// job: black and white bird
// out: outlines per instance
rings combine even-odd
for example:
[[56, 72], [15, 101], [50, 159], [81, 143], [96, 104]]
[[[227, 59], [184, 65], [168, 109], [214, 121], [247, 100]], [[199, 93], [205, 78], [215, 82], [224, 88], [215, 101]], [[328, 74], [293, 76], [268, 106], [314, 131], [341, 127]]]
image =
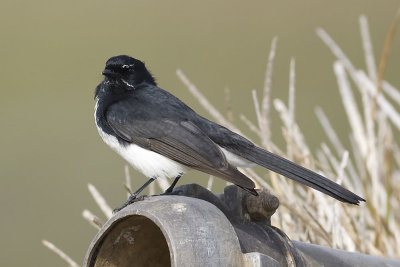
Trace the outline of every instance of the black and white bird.
[[251, 141], [199, 115], [175, 96], [158, 87], [152, 75], [141, 61], [125, 55], [111, 57], [107, 62], [103, 73], [104, 79], [97, 87], [95, 91], [95, 119], [98, 131], [103, 140], [107, 144], [127, 161], [136, 169], [150, 179], [130, 197], [124, 206], [132, 203], [138, 194], [149, 184], [157, 178], [175, 178], [171, 186], [167, 191], [171, 191], [181, 176], [191, 169], [198, 170], [216, 176], [234, 184], [257, 196], [254, 182], [244, 174], [237, 170], [237, 167], [250, 167], [257, 164], [326, 194], [340, 201], [355, 204], [365, 200], [330, 180], [312, 171], [254, 145]]

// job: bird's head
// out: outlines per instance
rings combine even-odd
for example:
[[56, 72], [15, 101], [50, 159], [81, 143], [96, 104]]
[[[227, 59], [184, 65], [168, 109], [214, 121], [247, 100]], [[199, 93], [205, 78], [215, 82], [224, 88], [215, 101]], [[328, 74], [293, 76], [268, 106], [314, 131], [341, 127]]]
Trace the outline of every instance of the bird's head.
[[155, 80], [152, 76], [150, 72], [146, 69], [145, 64], [141, 61], [137, 59], [124, 55], [112, 57], [107, 60], [105, 68], [102, 73], [105, 77], [103, 82], [96, 89], [95, 95], [97, 96], [100, 92], [98, 91], [102, 88], [109, 91], [108, 93], [116, 93], [118, 94], [136, 89], [139, 85], [144, 83], [156, 85]]

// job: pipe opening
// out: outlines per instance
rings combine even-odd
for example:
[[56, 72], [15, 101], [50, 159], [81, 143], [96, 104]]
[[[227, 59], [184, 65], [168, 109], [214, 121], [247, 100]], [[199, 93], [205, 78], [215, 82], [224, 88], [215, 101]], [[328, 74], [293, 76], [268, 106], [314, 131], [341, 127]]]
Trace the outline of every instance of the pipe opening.
[[96, 251], [90, 266], [99, 267], [107, 266], [111, 267], [116, 266], [120, 267], [131, 266], [171, 266], [170, 254], [167, 242], [161, 230], [156, 224], [146, 217], [138, 215], [133, 215], [117, 221], [114, 224], [102, 240], [99, 241]]

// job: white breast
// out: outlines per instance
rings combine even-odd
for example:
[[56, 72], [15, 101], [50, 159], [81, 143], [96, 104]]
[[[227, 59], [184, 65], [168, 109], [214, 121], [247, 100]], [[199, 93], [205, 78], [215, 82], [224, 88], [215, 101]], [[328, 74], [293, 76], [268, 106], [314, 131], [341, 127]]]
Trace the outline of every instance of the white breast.
[[134, 144], [130, 144], [126, 146], [121, 145], [115, 137], [107, 134], [102, 131], [101, 128], [97, 127], [98, 131], [104, 142], [108, 145], [128, 162], [136, 169], [147, 177], [150, 178], [174, 178], [181, 174], [188, 172], [189, 168], [166, 157], [154, 152], [143, 148], [139, 146]]

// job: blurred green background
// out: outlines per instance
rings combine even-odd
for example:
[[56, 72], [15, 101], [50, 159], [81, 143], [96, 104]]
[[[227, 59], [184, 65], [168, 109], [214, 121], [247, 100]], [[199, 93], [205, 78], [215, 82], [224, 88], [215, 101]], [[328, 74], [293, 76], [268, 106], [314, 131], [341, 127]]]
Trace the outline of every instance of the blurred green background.
[[[94, 1], [2, 0], [0, 7], [1, 57], [0, 72], [1, 84], [0, 115], [1, 135], [0, 202], [2, 207], [0, 253], [0, 266], [66, 266], [57, 256], [42, 246], [41, 240], [45, 238], [53, 242], [80, 263], [96, 230], [81, 218], [82, 209], [87, 208], [101, 215], [87, 190], [88, 182], [95, 184], [113, 207], [120, 205], [126, 197], [123, 187], [125, 162], [102, 142], [95, 127], [93, 116], [93, 91], [102, 78], [100, 74], [107, 58], [120, 54], [127, 54], [144, 60], [161, 87], [170, 91], [186, 102], [201, 114], [208, 116], [177, 78], [175, 72], [179, 67], [222, 112], [225, 108], [224, 87], [230, 87], [235, 115], [243, 113], [255, 122], [250, 89], [262, 89], [267, 56], [273, 36], [279, 36], [273, 84], [273, 97], [287, 99], [290, 57], [296, 58], [296, 115], [309, 144], [314, 148], [325, 138], [313, 112], [315, 105], [322, 106], [334, 125], [343, 130], [340, 134], [347, 139], [347, 127], [332, 68], [334, 57], [314, 32], [317, 26], [323, 27], [341, 46], [357, 67], [365, 68], [359, 30], [359, 15], [364, 14], [368, 17], [377, 63], [386, 33], [399, 5], [399, 0], [281, 1], [136, 1], [98, 0]], [[397, 35], [384, 77], [398, 88], [400, 82], [400, 43]], [[186, 175], [182, 182], [188, 183], [195, 181], [206, 186], [207, 177], [194, 172]], [[281, 144], [281, 130], [278, 117], [274, 111], [273, 124], [273, 139]], [[146, 179], [140, 174], [133, 172], [134, 187], [141, 185]], [[224, 183], [216, 181], [214, 188], [220, 191]]]

